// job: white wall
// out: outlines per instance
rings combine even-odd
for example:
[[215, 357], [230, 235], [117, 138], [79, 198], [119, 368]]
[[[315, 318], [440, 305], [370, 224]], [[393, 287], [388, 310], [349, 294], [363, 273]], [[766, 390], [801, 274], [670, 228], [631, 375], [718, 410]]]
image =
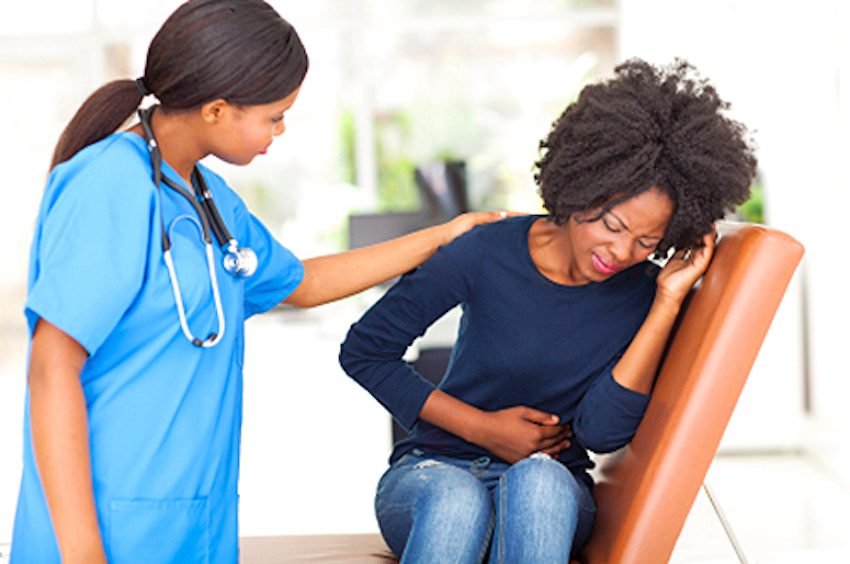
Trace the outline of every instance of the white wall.
[[[721, 95], [732, 102], [735, 116], [755, 131], [766, 192], [767, 222], [799, 239], [808, 248], [804, 262], [786, 298], [782, 314], [770, 332], [786, 335], [766, 345], [758, 362], [770, 368], [754, 371], [741, 402], [741, 415], [749, 418], [758, 411], [766, 433], [787, 438], [786, 444], [802, 446], [832, 461], [845, 476], [850, 476], [850, 452], [845, 445], [850, 435], [850, 411], [844, 406], [850, 387], [844, 354], [849, 332], [844, 321], [850, 314], [850, 300], [840, 276], [848, 272], [841, 243], [850, 209], [850, 180], [845, 163], [850, 155], [850, 6], [840, 0], [812, 0], [805, 2], [754, 0], [622, 0], [621, 53], [623, 57], [640, 56], [660, 63], [678, 55], [691, 61], [716, 84]], [[806, 305], [808, 309], [808, 365], [811, 377], [813, 414], [810, 420], [800, 421], [805, 350], [801, 345], [804, 332], [800, 319]]]

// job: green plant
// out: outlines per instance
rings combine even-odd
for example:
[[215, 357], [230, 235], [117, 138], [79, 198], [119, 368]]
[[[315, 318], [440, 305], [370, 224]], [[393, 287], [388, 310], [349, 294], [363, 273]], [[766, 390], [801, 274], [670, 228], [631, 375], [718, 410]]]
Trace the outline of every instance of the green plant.
[[744, 221], [761, 224], [765, 223], [764, 210], [764, 190], [762, 184], [758, 180], [751, 186], [751, 195], [749, 199], [737, 208], [737, 215]]
[[[419, 199], [414, 176], [415, 164], [407, 153], [407, 142], [410, 135], [410, 118], [402, 111], [376, 115], [374, 119], [376, 160], [378, 169], [377, 212], [400, 212], [413, 211], [419, 207]], [[344, 110], [339, 116], [339, 138], [341, 159], [340, 169], [343, 182], [356, 184], [355, 129], [355, 118], [352, 110]]]

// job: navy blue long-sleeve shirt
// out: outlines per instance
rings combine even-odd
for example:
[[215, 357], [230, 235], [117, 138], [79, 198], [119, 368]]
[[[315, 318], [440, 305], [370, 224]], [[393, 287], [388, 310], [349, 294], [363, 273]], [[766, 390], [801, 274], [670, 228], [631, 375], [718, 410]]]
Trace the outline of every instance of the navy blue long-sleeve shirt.
[[424, 265], [402, 277], [351, 329], [341, 349], [340, 362], [345, 371], [375, 397], [411, 434], [395, 446], [391, 461], [416, 448], [431, 454], [472, 459], [491, 453], [417, 417], [434, 386], [416, 373], [402, 358], [410, 344], [445, 313], [460, 303], [463, 313], [449, 367], [439, 387], [443, 391], [487, 412], [522, 405], [558, 415], [562, 422], [570, 422], [574, 435], [571, 446], [557, 457], [575, 473], [588, 481], [585, 470], [592, 466], [585, 449], [606, 453], [625, 445], [633, 435], [647, 405], [648, 396], [624, 388], [614, 381], [611, 371], [645, 319], [655, 294], [658, 267], [646, 261], [619, 273], [604, 282], [565, 287], [544, 277], [533, 263], [528, 246], [528, 231], [538, 216], [522, 216], [480, 226], [442, 248]]

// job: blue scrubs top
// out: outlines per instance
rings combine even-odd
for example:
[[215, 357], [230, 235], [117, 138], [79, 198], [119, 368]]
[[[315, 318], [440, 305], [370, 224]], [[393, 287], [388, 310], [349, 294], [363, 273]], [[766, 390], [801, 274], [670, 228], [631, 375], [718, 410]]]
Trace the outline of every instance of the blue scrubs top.
[[[224, 271], [217, 243], [215, 262], [227, 327], [220, 344], [207, 350], [193, 346], [181, 331], [161, 246], [160, 212], [167, 229], [178, 216], [198, 217], [188, 201], [164, 184], [157, 198], [148, 151], [141, 136], [123, 131], [90, 146], [52, 171], [45, 191], [32, 243], [26, 312], [31, 334], [37, 320], [42, 317], [76, 339], [90, 353], [81, 375], [88, 411], [94, 494], [108, 561], [112, 564], [136, 562], [236, 563], [238, 559], [237, 528], [237, 488], [242, 400], [243, 324], [247, 317], [268, 310], [291, 294], [303, 279], [303, 267], [294, 255], [279, 244], [221, 178], [202, 166], [202, 172], [226, 225], [238, 242], [256, 251], [260, 264], [253, 277], [239, 280]], [[12, 563], [59, 563], [59, 553], [33, 454], [28, 396], [24, 443], [24, 469], [13, 534]], [[191, 332], [203, 339], [218, 327], [199, 227], [186, 217], [173, 223], [172, 252]], [[186, 185], [165, 162], [162, 170], [174, 181]]]

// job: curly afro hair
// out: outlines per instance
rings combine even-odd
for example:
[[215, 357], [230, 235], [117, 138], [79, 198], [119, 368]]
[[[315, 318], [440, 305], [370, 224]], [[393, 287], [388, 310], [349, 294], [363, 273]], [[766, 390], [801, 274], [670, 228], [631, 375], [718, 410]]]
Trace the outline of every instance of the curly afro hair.
[[601, 209], [598, 219], [614, 205], [655, 187], [666, 193], [674, 203], [674, 214], [663, 239], [656, 250], [656, 256], [665, 257], [671, 248], [680, 249], [699, 246], [704, 235], [712, 231], [713, 222], [747, 200], [757, 166], [754, 148], [743, 125], [723, 115], [729, 104], [720, 99], [714, 87], [699, 77], [693, 65], [678, 59], [667, 68], [658, 68], [638, 59], [632, 59], [616, 67], [613, 79], [584, 87], [577, 100], [566, 108], [540, 144], [541, 157], [535, 164], [534, 177], [551, 221], [561, 226], [576, 212]]

